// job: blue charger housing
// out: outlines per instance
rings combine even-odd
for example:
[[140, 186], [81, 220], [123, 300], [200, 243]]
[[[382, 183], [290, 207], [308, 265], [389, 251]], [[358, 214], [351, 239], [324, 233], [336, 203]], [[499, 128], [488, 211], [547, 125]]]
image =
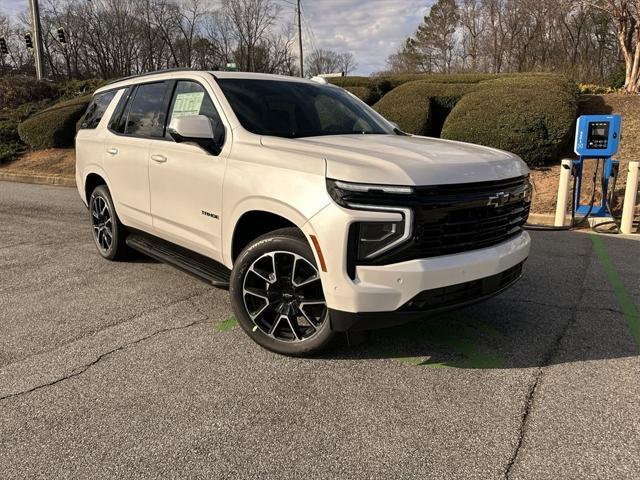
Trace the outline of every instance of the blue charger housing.
[[[587, 115], [579, 117], [577, 121], [574, 152], [580, 157], [573, 161], [574, 169], [574, 174], [577, 178], [576, 189], [574, 193], [574, 204], [576, 208], [576, 213], [596, 217], [606, 217], [611, 215], [606, 201], [610, 180], [617, 175], [619, 162], [611, 157], [618, 152], [621, 135], [621, 115]], [[588, 205], [580, 204], [583, 181], [583, 170], [585, 161], [593, 161], [598, 165], [602, 162], [601, 185], [602, 198], [599, 205]]]
[[621, 115], [587, 115], [578, 117], [575, 140], [575, 153], [581, 157], [598, 157], [603, 158], [610, 157], [616, 154], [619, 148], [621, 132]]

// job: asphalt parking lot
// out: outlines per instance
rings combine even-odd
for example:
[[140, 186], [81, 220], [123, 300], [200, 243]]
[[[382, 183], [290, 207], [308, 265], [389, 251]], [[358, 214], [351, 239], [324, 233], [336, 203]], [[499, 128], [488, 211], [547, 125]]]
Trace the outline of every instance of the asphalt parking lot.
[[399, 328], [374, 332], [357, 347], [341, 342], [319, 359], [291, 359], [267, 352], [251, 342], [234, 322], [227, 295], [170, 267], [140, 256], [127, 263], [107, 263], [94, 251], [85, 210], [74, 189], [0, 182], [0, 478], [298, 478], [302, 479], [459, 478], [497, 479], [640, 478], [640, 242], [580, 233], [533, 233], [533, 250], [520, 283], [499, 297], [460, 311]]

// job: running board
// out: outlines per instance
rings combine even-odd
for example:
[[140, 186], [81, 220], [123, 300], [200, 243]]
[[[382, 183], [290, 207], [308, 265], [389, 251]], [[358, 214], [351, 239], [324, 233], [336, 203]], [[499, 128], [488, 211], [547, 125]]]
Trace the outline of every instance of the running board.
[[230, 280], [230, 271], [223, 265], [209, 258], [153, 236], [140, 233], [132, 233], [126, 238], [126, 243], [129, 247], [161, 262], [169, 264], [206, 282], [218, 288], [228, 289]]

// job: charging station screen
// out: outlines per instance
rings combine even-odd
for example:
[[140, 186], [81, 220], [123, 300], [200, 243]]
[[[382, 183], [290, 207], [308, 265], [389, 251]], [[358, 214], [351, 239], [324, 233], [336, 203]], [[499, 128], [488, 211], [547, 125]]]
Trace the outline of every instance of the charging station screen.
[[608, 149], [609, 122], [589, 122], [588, 134], [587, 143], [589, 149]]

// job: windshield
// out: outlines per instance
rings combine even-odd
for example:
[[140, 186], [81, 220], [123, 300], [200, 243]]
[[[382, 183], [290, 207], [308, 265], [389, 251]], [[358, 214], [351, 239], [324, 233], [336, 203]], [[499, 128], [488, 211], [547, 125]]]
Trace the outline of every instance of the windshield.
[[393, 129], [380, 119], [365, 105], [340, 88], [332, 86], [289, 81], [242, 79], [218, 79], [219, 84], [244, 129], [256, 134], [292, 138], [328, 135], [361, 134], [393, 134]]

